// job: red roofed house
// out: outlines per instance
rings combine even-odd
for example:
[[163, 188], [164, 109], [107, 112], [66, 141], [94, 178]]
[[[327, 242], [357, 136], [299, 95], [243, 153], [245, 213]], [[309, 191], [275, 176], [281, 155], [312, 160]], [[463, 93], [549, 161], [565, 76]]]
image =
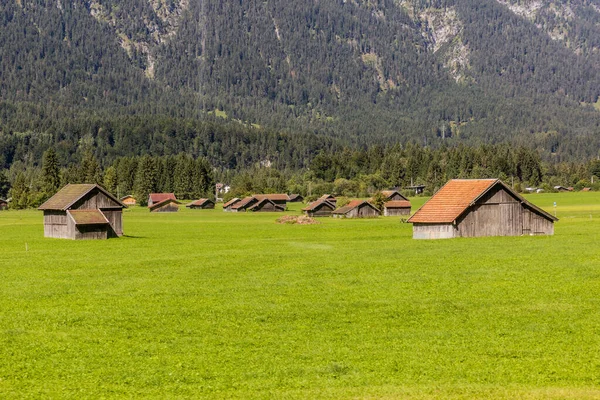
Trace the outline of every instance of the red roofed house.
[[150, 212], [177, 212], [179, 203], [176, 198], [174, 193], [151, 193], [149, 196], [148, 205]]
[[234, 198], [223, 204], [223, 211], [227, 212], [231, 212], [232, 211], [232, 207], [237, 203], [241, 201], [242, 200], [238, 198]]
[[44, 237], [71, 239], [104, 239], [123, 235], [122, 224], [122, 211], [126, 206], [101, 186], [93, 184], [68, 184], [38, 208], [44, 212]]
[[320, 199], [311, 203], [306, 207], [301, 210], [308, 216], [312, 217], [331, 216], [333, 211], [335, 210], [335, 205], [326, 200]]
[[380, 216], [380, 211], [373, 205], [367, 201], [363, 200], [354, 200], [346, 205], [332, 212], [333, 217], [340, 218], [372, 218]]
[[557, 218], [526, 200], [504, 183], [497, 179], [455, 179], [450, 181], [445, 185], [420, 208], [407, 222], [413, 223], [413, 239], [433, 239], [463, 237], [499, 236], [542, 235], [552, 235], [554, 231], [554, 223]]
[[212, 200], [204, 198], [191, 202], [185, 206], [191, 209], [213, 209], [215, 208], [215, 204]]
[[389, 190], [385, 191], [380, 191], [387, 199], [383, 206], [384, 210], [384, 216], [410, 215], [411, 208], [411, 204], [409, 200], [399, 192], [395, 190]]

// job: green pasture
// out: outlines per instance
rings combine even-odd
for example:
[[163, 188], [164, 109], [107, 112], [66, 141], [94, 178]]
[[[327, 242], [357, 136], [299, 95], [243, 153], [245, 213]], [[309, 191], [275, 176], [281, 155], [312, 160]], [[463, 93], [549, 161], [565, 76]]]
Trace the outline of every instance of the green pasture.
[[[553, 237], [516, 237], [412, 241], [412, 227], [396, 217], [361, 220], [321, 219], [318, 225], [276, 225], [277, 213], [224, 213], [220, 210], [182, 210], [178, 213], [152, 214], [137, 206], [124, 212], [125, 237], [103, 241], [73, 241], [43, 238], [41, 211], [0, 211], [0, 399], [57, 398], [90, 399], [113, 398], [302, 399], [449, 399], [600, 399], [600, 193], [531, 194], [528, 199], [554, 213], [560, 218]], [[301, 204], [293, 204], [289, 213], [299, 213]], [[412, 203], [418, 207], [425, 199], [415, 198]]]

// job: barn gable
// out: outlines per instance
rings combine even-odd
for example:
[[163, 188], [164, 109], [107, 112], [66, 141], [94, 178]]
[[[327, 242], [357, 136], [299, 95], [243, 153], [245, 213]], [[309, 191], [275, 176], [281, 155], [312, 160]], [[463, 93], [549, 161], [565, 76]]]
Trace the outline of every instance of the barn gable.
[[332, 213], [334, 217], [359, 218], [371, 218], [376, 217], [380, 215], [380, 211], [373, 205], [367, 201], [363, 200], [354, 200], [346, 205], [336, 210]]
[[310, 204], [302, 210], [305, 214], [312, 217], [325, 216], [330, 216], [335, 209], [335, 205], [330, 202], [326, 200], [320, 199]]

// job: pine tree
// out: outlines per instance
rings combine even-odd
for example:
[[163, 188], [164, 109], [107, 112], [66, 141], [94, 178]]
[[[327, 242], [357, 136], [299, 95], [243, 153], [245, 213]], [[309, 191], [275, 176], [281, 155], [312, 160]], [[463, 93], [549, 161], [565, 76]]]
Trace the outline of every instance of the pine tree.
[[17, 209], [26, 209], [29, 205], [30, 193], [30, 189], [25, 176], [24, 172], [19, 172], [16, 177], [13, 185], [10, 192], [12, 199], [11, 207]]
[[10, 182], [7, 177], [5, 172], [4, 171], [0, 171], [0, 198], [5, 199], [8, 195], [10, 188]]
[[58, 158], [55, 150], [51, 147], [45, 152], [44, 152], [42, 164], [42, 185], [44, 193], [47, 198], [51, 197], [60, 187], [60, 171]]
[[155, 170], [154, 160], [149, 156], [146, 155], [141, 157], [138, 163], [134, 192], [139, 204], [144, 206], [147, 205], [148, 198], [150, 193], [154, 192], [157, 180]]
[[96, 158], [90, 150], [85, 152], [82, 162], [81, 169], [81, 179], [83, 183], [91, 183], [102, 184], [102, 172], [99, 164]]
[[103, 185], [105, 189], [114, 194], [120, 195], [120, 193], [117, 193], [117, 177], [116, 168], [113, 166], [109, 166], [105, 171], [103, 181]]

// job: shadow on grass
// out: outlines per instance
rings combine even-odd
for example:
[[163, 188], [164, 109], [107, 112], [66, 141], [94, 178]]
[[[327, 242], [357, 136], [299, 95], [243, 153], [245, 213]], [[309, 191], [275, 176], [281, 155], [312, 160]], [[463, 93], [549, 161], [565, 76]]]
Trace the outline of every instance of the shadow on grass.
[[144, 236], [127, 235], [123, 235], [120, 237], [124, 238], [133, 239], [145, 239], [148, 237]]

